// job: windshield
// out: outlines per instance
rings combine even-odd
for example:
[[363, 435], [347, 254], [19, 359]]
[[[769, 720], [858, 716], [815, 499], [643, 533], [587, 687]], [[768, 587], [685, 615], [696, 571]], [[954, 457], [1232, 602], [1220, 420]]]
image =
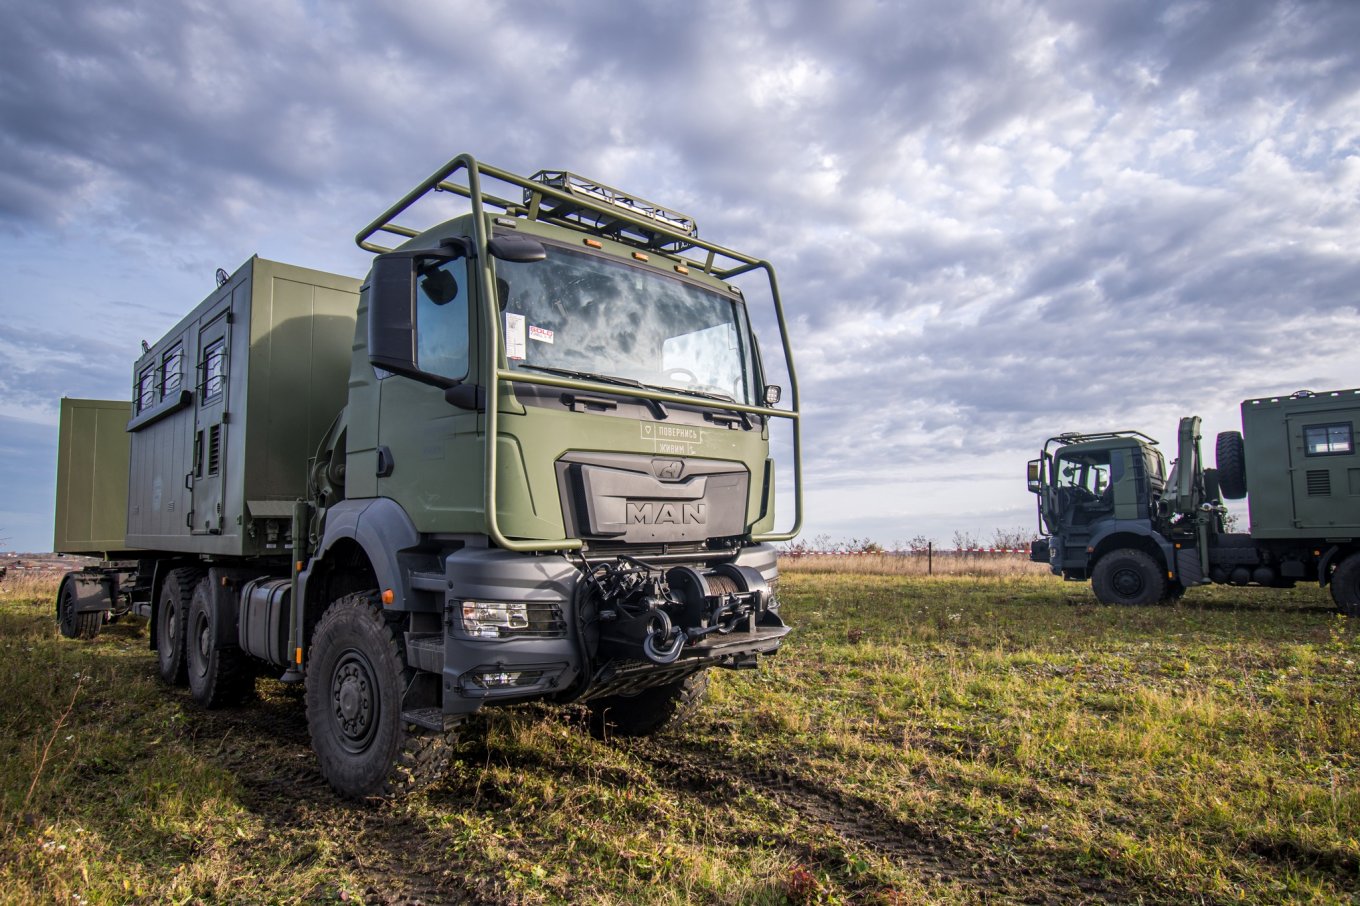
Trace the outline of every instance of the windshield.
[[1062, 454], [1057, 461], [1055, 486], [1060, 489], [1071, 488], [1085, 492], [1085, 496], [1098, 497], [1110, 486], [1110, 451], [1091, 451], [1093, 452]]
[[713, 395], [750, 405], [754, 396], [754, 370], [744, 306], [735, 299], [645, 267], [639, 267], [547, 244], [548, 259], [532, 263], [496, 262], [498, 296], [503, 309], [506, 355], [510, 368], [567, 371], [583, 375], [607, 376], [665, 389]]

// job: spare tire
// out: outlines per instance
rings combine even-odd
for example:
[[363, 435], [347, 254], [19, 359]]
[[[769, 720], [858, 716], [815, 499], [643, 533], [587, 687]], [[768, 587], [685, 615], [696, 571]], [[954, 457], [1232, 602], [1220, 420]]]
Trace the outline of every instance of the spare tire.
[[1244, 498], [1247, 493], [1247, 484], [1245, 468], [1245, 452], [1243, 438], [1240, 432], [1230, 431], [1218, 434], [1216, 444], [1216, 460], [1219, 484], [1223, 497], [1227, 499], [1238, 500]]

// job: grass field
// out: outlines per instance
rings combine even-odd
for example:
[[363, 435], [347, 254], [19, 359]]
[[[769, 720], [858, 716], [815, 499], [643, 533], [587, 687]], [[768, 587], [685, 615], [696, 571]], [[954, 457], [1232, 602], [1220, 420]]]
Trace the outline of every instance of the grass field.
[[469, 726], [457, 768], [430, 792], [385, 807], [338, 802], [314, 770], [298, 689], [262, 680], [255, 703], [212, 714], [195, 708], [185, 691], [158, 685], [144, 623], [119, 622], [91, 643], [60, 639], [50, 616], [51, 583], [0, 586], [0, 670], [7, 696], [0, 718], [0, 902], [191, 902], [956, 903], [1028, 902], [1207, 903], [1353, 903], [1360, 894], [1360, 636], [1318, 590], [1195, 589], [1177, 606], [1122, 610], [1096, 605], [1087, 588], [1028, 571], [928, 577], [860, 562], [851, 568], [792, 562], [781, 580], [785, 618], [796, 628], [782, 652], [756, 673], [716, 673], [706, 706], [688, 731], [632, 743], [591, 740], [569, 709], [523, 708], [492, 713]]

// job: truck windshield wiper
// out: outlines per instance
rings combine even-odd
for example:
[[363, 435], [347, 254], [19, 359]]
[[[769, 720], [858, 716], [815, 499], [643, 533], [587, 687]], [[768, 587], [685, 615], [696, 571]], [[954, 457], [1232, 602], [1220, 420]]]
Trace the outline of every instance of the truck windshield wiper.
[[542, 365], [523, 363], [517, 367], [524, 369], [539, 371], [564, 377], [608, 383], [645, 389], [650, 389], [639, 381], [632, 379]]
[[736, 403], [735, 399], [729, 395], [708, 391], [704, 391], [695, 389], [657, 386], [651, 385], [645, 385], [650, 389], [655, 389], [702, 397], [707, 399]]
[[[652, 389], [638, 380], [542, 365], [524, 363], [518, 366], [522, 369], [534, 370], [566, 377], [645, 389]], [[639, 402], [646, 406], [657, 420], [665, 420], [669, 415], [665, 407], [660, 401], [639, 397]]]

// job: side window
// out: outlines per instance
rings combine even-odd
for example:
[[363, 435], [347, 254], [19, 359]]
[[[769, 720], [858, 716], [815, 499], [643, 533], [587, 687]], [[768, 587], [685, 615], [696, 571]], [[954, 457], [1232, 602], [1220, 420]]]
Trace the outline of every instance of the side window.
[[162, 355], [160, 374], [160, 397], [164, 398], [178, 392], [182, 388], [183, 354], [183, 344], [177, 344]]
[[225, 388], [227, 371], [226, 352], [225, 340], [220, 339], [210, 344], [204, 351], [203, 368], [204, 377], [203, 390], [204, 398], [211, 398], [221, 393]]
[[422, 371], [453, 379], [461, 379], [467, 376], [469, 365], [468, 322], [468, 295], [465, 285], [466, 268], [462, 261], [453, 261], [423, 269], [418, 276], [416, 305], [417, 365]]
[[138, 376], [135, 398], [137, 413], [142, 412], [154, 405], [157, 399], [156, 393], [155, 370], [153, 366], [148, 366]]
[[1307, 426], [1303, 428], [1306, 456], [1349, 454], [1353, 452], [1352, 426], [1349, 422], [1323, 425]]

